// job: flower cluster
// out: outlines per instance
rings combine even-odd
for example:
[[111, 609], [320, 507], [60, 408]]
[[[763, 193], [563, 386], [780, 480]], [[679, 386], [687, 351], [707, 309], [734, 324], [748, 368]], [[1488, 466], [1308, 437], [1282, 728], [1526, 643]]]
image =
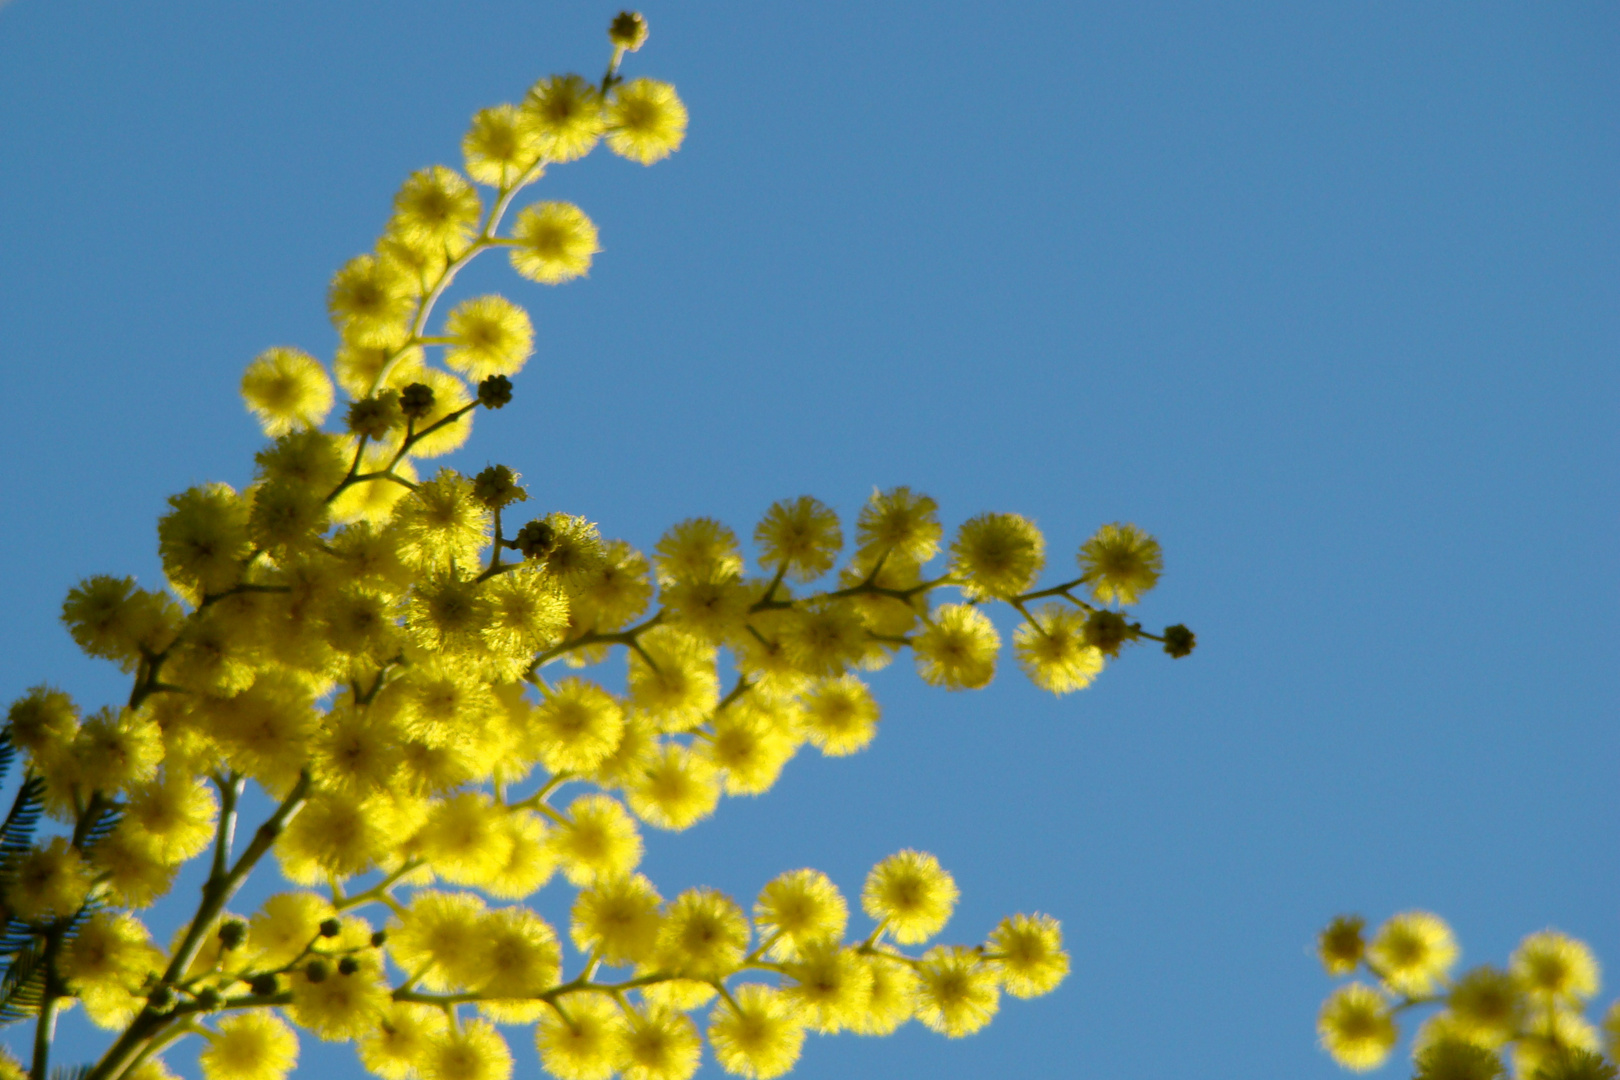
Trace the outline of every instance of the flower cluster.
[[1439, 1007], [1418, 1028], [1411, 1048], [1418, 1080], [1500, 1080], [1510, 1067], [1518, 1080], [1616, 1080], [1615, 1058], [1620, 1050], [1620, 1001], [1611, 1004], [1598, 1028], [1585, 1018], [1585, 1011], [1600, 989], [1599, 966], [1586, 944], [1550, 928], [1525, 937], [1504, 968], [1480, 966], [1453, 977], [1460, 950], [1447, 923], [1429, 912], [1413, 911], [1392, 916], [1367, 940], [1361, 917], [1339, 916], [1318, 936], [1318, 954], [1329, 975], [1346, 976], [1365, 969], [1374, 982], [1352, 981], [1333, 992], [1322, 1006], [1317, 1026], [1322, 1045], [1342, 1067], [1360, 1072], [1378, 1067], [1389, 1057], [1399, 1038], [1397, 1019], [1402, 1013], [1425, 1006]]
[[[645, 554], [562, 510], [511, 521], [529, 495], [516, 471], [498, 464], [472, 475], [424, 465], [467, 441], [476, 411], [506, 407], [536, 339], [528, 312], [497, 294], [466, 299], [435, 321], [436, 302], [476, 255], [503, 248], [519, 275], [549, 285], [583, 276], [598, 249], [596, 225], [571, 202], [513, 203], [552, 166], [581, 158], [599, 144], [646, 165], [680, 147], [688, 115], [670, 85], [618, 72], [648, 36], [640, 15], [613, 20], [609, 71], [598, 84], [570, 74], [540, 79], [522, 101], [479, 111], [463, 141], [464, 170], [433, 165], [404, 182], [379, 242], [335, 273], [327, 303], [340, 340], [329, 366], [299, 348], [272, 347], [247, 366], [241, 393], [269, 439], [245, 490], [210, 482], [173, 496], [157, 527], [165, 590], [110, 576], [89, 577], [67, 596], [62, 619], [81, 648], [134, 676], [128, 704], [85, 715], [64, 692], [39, 686], [12, 703], [0, 747], [0, 769], [21, 751], [28, 770], [0, 836], [0, 950], [8, 957], [0, 1020], [37, 1018], [35, 1077], [44, 1076], [55, 1014], [76, 999], [95, 1023], [119, 1032], [86, 1080], [162, 1080], [161, 1050], [194, 1035], [209, 1080], [277, 1080], [296, 1064], [299, 1028], [319, 1039], [353, 1041], [365, 1066], [388, 1080], [506, 1080], [512, 1061], [501, 1025], [531, 1025], [545, 1068], [562, 1079], [679, 1080], [695, 1071], [705, 1041], [724, 1070], [755, 1078], [790, 1070], [807, 1031], [885, 1034], [912, 1019], [953, 1038], [979, 1030], [1001, 999], [1047, 993], [1069, 970], [1057, 921], [1045, 915], [1010, 916], [975, 946], [930, 944], [951, 917], [958, 889], [932, 855], [906, 850], [877, 864], [859, 897], [871, 931], [850, 937], [848, 902], [826, 875], [799, 869], [765, 884], [750, 912], [729, 895], [698, 888], [667, 899], [639, 872], [644, 829], [685, 830], [711, 814], [722, 795], [762, 794], [806, 744], [831, 757], [857, 753], [875, 737], [881, 712], [862, 676], [909, 650], [924, 681], [955, 690], [990, 683], [1002, 642], [985, 609], [998, 602], [1017, 612], [1016, 661], [1036, 684], [1059, 695], [1086, 686], [1124, 647], [1150, 640], [1183, 657], [1195, 642], [1184, 626], [1152, 634], [1122, 611], [1155, 585], [1163, 563], [1157, 541], [1132, 525], [1107, 525], [1079, 549], [1074, 579], [1040, 589], [1046, 541], [1026, 517], [992, 512], [963, 522], [947, 546], [934, 499], [902, 487], [875, 493], [858, 514], [848, 555], [838, 514], [810, 496], [777, 502], [756, 525], [752, 564], [732, 529], [704, 517], [676, 524]], [[136, 915], [169, 893], [179, 866], [198, 858], [210, 867], [199, 907], [165, 949]], [[566, 972], [560, 933], [522, 902], [558, 879], [576, 892], [567, 936], [585, 960]], [[241, 915], [227, 906], [247, 877], [272, 852], [292, 889]], [[239, 818], [250, 782], [278, 806], [239, 846]], [[592, 675], [614, 649], [628, 657], [622, 691]], [[62, 824], [62, 836], [32, 837], [42, 814]], [[337, 430], [321, 427], [345, 394]]]

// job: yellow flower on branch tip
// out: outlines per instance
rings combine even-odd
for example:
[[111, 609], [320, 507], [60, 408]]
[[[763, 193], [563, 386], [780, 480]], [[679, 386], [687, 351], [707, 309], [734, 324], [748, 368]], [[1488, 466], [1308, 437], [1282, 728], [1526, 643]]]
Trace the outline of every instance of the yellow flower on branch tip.
[[476, 112], [461, 145], [468, 175], [478, 182], [497, 187], [509, 185], [536, 163], [540, 153], [540, 138], [533, 117], [528, 113], [511, 104], [504, 104]]
[[312, 892], [286, 892], [268, 898], [250, 920], [244, 952], [258, 969], [276, 969], [293, 962], [316, 936], [322, 922], [333, 916], [334, 910], [328, 900]]
[[1510, 969], [1526, 991], [1548, 998], [1573, 1003], [1583, 1002], [1597, 993], [1600, 983], [1598, 963], [1586, 943], [1550, 929], [1529, 935], [1523, 940], [1510, 959]]
[[1447, 1000], [1453, 1023], [1468, 1039], [1493, 1048], [1503, 1045], [1522, 1027], [1526, 1011], [1522, 987], [1512, 974], [1489, 967], [1480, 967], [1465, 973], [1452, 987]]
[[670, 84], [640, 77], [616, 87], [606, 105], [607, 139], [610, 149], [621, 156], [648, 165], [667, 157], [679, 148], [685, 137], [688, 121], [688, 112]]
[[443, 166], [435, 166], [412, 173], [394, 199], [394, 213], [387, 228], [408, 244], [460, 254], [477, 228], [482, 209], [478, 194], [458, 172]]
[[1398, 993], [1417, 996], [1433, 993], [1458, 957], [1458, 949], [1449, 927], [1438, 916], [1422, 911], [1410, 911], [1393, 916], [1378, 929], [1367, 950], [1369, 960], [1391, 988]]
[[972, 597], [1007, 597], [1023, 592], [1033, 584], [1044, 564], [1044, 538], [1033, 522], [1016, 514], [1002, 513], [985, 513], [963, 522], [951, 547], [952, 573], [963, 580], [965, 591]]
[[964, 604], [946, 604], [936, 609], [928, 626], [912, 642], [919, 673], [926, 682], [952, 689], [976, 689], [987, 685], [993, 679], [996, 658], [1000, 645], [999, 635], [987, 616], [975, 606]]
[[425, 1058], [431, 1046], [449, 1028], [444, 1012], [432, 1006], [407, 1002], [396, 1002], [386, 1008], [370, 1031], [360, 1037], [356, 1049], [365, 1068], [387, 1080], [408, 1080], [415, 1072], [417, 1064]]
[[779, 989], [761, 984], [746, 984], [737, 988], [730, 999], [717, 1004], [711, 1014], [708, 1033], [717, 1061], [727, 1072], [760, 1080], [777, 1077], [789, 1072], [799, 1057], [804, 1038], [804, 1027]]
[[303, 351], [288, 347], [276, 347], [264, 351], [245, 370], [241, 384], [241, 393], [250, 411], [258, 418], [265, 433], [271, 436], [283, 435], [298, 426], [311, 427], [320, 424], [331, 410], [334, 399], [332, 382], [319, 362]]
[[700, 517], [685, 520], [668, 529], [655, 546], [653, 559], [660, 585], [684, 581], [716, 581], [742, 577], [745, 565], [735, 533], [727, 526], [713, 519]]
[[940, 931], [949, 919], [960, 893], [952, 877], [932, 854], [906, 849], [879, 862], [868, 875], [862, 894], [862, 909], [873, 919], [880, 922], [891, 937], [901, 944], [919, 944]]
[[831, 1033], [858, 1025], [870, 1003], [874, 972], [857, 951], [843, 946], [835, 938], [806, 942], [798, 951], [796, 959], [783, 963], [783, 972], [791, 981], [783, 984], [784, 995], [804, 1014], [807, 1025], [820, 1032]]
[[879, 1036], [891, 1034], [915, 1015], [920, 981], [917, 971], [908, 963], [876, 954], [863, 958], [871, 978], [867, 1001], [849, 1026], [857, 1034]]
[[1162, 551], [1157, 540], [1133, 524], [1112, 523], [1101, 527], [1096, 534], [1082, 545], [1077, 556], [1082, 573], [1082, 580], [1090, 584], [1095, 598], [1104, 603], [1134, 604], [1156, 585], [1163, 568]]
[[1013, 996], [1024, 998], [1037, 996], [1050, 992], [1069, 973], [1069, 957], [1062, 947], [1061, 928], [1057, 920], [1046, 914], [1012, 916], [1003, 920], [987, 941], [987, 951], [998, 956], [995, 965], [1000, 974], [1002, 985]]
[[481, 1003], [482, 1010], [492, 1019], [500, 1023], [522, 1023], [537, 1020], [547, 1006], [537, 998], [557, 984], [560, 972], [560, 945], [551, 926], [537, 914], [523, 907], [512, 907], [489, 913], [481, 922], [480, 930], [485, 976], [479, 992], [489, 999]]
[[576, 885], [588, 885], [601, 878], [628, 875], [639, 864], [643, 850], [643, 844], [633, 819], [618, 801], [605, 794], [589, 794], [575, 799], [567, 809], [568, 824], [560, 825], [549, 833], [548, 840], [559, 867], [570, 882]]
[[754, 906], [754, 918], [762, 937], [772, 942], [767, 954], [778, 959], [791, 959], [798, 955], [799, 950], [815, 942], [841, 940], [848, 921], [848, 904], [827, 874], [811, 869], [801, 869], [781, 874], [764, 886]]
[[539, 149], [546, 160], [559, 163], [574, 160], [589, 153], [601, 136], [605, 122], [599, 90], [578, 74], [543, 77], [530, 89], [521, 107], [531, 126]]
[[1087, 687], [1101, 671], [1105, 662], [1103, 652], [1086, 641], [1084, 614], [1076, 609], [1053, 603], [1031, 610], [1032, 621], [1021, 624], [1015, 631], [1014, 648], [1020, 665], [1035, 685], [1053, 693], [1062, 694]]
[[361, 345], [398, 344], [415, 303], [409, 278], [396, 263], [372, 255], [360, 255], [350, 260], [334, 276], [328, 291], [328, 311], [333, 323], [348, 341]]
[[272, 1013], [263, 1009], [233, 1014], [222, 1019], [199, 1055], [199, 1062], [206, 1080], [279, 1080], [290, 1071], [298, 1056], [297, 1038], [292, 1029]]
[[987, 1024], [999, 1009], [999, 994], [995, 971], [982, 961], [973, 950], [958, 946], [936, 946], [927, 953], [919, 969], [916, 991], [916, 1016], [930, 1029], [954, 1038], [974, 1033]]
[[387, 946], [391, 957], [400, 968], [411, 973], [424, 972], [421, 982], [424, 988], [434, 992], [462, 992], [481, 983], [487, 974], [480, 955], [485, 904], [474, 894], [423, 890], [415, 893], [406, 909], [388, 929]]
[[623, 708], [608, 692], [596, 683], [574, 678], [567, 678], [558, 682], [533, 711], [529, 720], [532, 741], [541, 761], [550, 772], [589, 772], [601, 764], [618, 746], [624, 730]]
[[623, 1039], [623, 1056], [621, 1070], [622, 1080], [686, 1080], [696, 1071], [700, 1061], [702, 1040], [694, 1024], [687, 1016], [670, 1009], [655, 1006], [630, 1013]]
[[426, 1080], [507, 1080], [511, 1076], [513, 1063], [510, 1050], [500, 1034], [488, 1021], [473, 1019], [462, 1023], [459, 1029], [448, 1029], [433, 1040], [417, 1068]]
[[661, 922], [656, 945], [657, 963], [666, 970], [696, 980], [723, 978], [736, 970], [743, 960], [750, 938], [749, 922], [734, 900], [715, 889], [695, 888], [683, 892], [668, 905]]
[[609, 1080], [624, 1064], [627, 1025], [617, 1004], [605, 994], [582, 992], [567, 995], [559, 999], [559, 1005], [543, 1014], [535, 1027], [535, 1038], [542, 1065], [547, 1072], [561, 1080]]
[[288, 1012], [294, 1022], [326, 1041], [348, 1041], [367, 1033], [382, 1019], [392, 1003], [390, 991], [379, 962], [372, 956], [361, 954], [352, 965], [343, 965], [328, 971], [318, 980], [311, 978], [306, 969], [291, 974], [291, 1002]]
[[453, 341], [444, 354], [444, 363], [476, 383], [491, 375], [516, 375], [533, 351], [534, 330], [528, 314], [523, 308], [500, 296], [489, 295], [469, 299], [457, 305], [446, 318], [445, 332]]
[[754, 538], [760, 549], [760, 564], [772, 572], [782, 567], [798, 581], [810, 581], [831, 569], [844, 542], [837, 513], [809, 495], [792, 500], [783, 500], [773, 504], [755, 529]]
[[886, 554], [920, 565], [932, 559], [938, 552], [943, 533], [938, 518], [938, 503], [927, 495], [912, 492], [909, 487], [901, 486], [883, 492], [875, 491], [862, 509], [857, 522], [857, 541], [861, 557], [872, 562]]
[[1340, 1066], [1355, 1071], [1367, 1071], [1381, 1065], [1394, 1047], [1398, 1034], [1387, 1000], [1373, 988], [1361, 983], [1352, 983], [1334, 992], [1323, 1005], [1318, 1020], [1318, 1033], [1323, 1046]]
[[803, 699], [802, 723], [804, 732], [809, 741], [829, 757], [845, 756], [865, 748], [875, 736], [880, 713], [878, 704], [865, 684], [853, 675], [846, 674], [832, 679], [824, 679], [813, 686]]
[[602, 962], [612, 965], [640, 963], [652, 958], [662, 920], [662, 899], [653, 885], [643, 874], [628, 875], [603, 879], [579, 892], [573, 905], [571, 919], [571, 939], [581, 952], [596, 950]]
[[659, 626], [641, 635], [638, 649], [632, 649], [628, 657], [627, 687], [631, 701], [654, 718], [663, 730], [673, 732], [686, 731], [698, 725], [715, 707], [719, 699], [715, 649], [674, 627]]
[[54, 837], [44, 843], [31, 847], [15, 861], [2, 899], [15, 917], [38, 922], [48, 916], [65, 917], [71, 915], [83, 904], [91, 884], [90, 869], [66, 837]]
[[523, 276], [543, 284], [559, 284], [584, 275], [590, 267], [593, 255], [600, 251], [596, 227], [579, 207], [567, 202], [551, 201], [528, 206], [517, 216], [511, 234], [514, 244], [510, 250], [510, 259], [515, 270]]
[[722, 770], [724, 791], [731, 795], [757, 795], [767, 790], [775, 783], [787, 761], [796, 753], [798, 742], [770, 712], [751, 700], [745, 699], [733, 703], [718, 713], [712, 722], [707, 754], [713, 763]]

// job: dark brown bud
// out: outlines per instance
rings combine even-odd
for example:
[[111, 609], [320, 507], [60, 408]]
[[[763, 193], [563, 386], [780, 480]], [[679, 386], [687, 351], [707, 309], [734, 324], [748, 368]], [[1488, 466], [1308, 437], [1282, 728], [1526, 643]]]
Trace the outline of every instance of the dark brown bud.
[[474, 479], [474, 497], [491, 509], [501, 509], [510, 504], [527, 500], [527, 493], [517, 482], [518, 477], [511, 469], [503, 465], [485, 467]]
[[309, 962], [305, 968], [305, 975], [310, 983], [322, 983], [330, 976], [330, 967], [324, 960], [316, 959]]
[[351, 434], [366, 436], [374, 440], [381, 440], [396, 426], [402, 422], [400, 395], [394, 390], [386, 390], [378, 394], [352, 402], [347, 410], [346, 425]]
[[1108, 656], [1118, 658], [1120, 647], [1134, 636], [1134, 632], [1121, 613], [1104, 610], [1095, 610], [1088, 617], [1084, 627], [1084, 634], [1087, 644], [1094, 646]]
[[478, 386], [477, 394], [479, 403], [488, 409], [500, 409], [512, 400], [512, 384], [505, 375], [491, 375], [482, 380]]
[[319, 932], [320, 936], [327, 938], [337, 937], [342, 931], [342, 925], [339, 919], [334, 917], [323, 920], [319, 925]]
[[345, 956], [338, 962], [338, 970], [341, 975], [345, 976], [349, 976], [354, 974], [360, 970], [360, 965], [358, 960], [351, 956]]
[[399, 405], [404, 416], [414, 419], [419, 419], [425, 416], [432, 410], [435, 399], [432, 388], [422, 383], [410, 383], [400, 392]]
[[276, 975], [267, 973], [255, 976], [250, 982], [250, 989], [253, 994], [259, 996], [270, 996], [279, 992], [280, 988], [279, 980]]
[[644, 44], [648, 36], [648, 27], [645, 19], [640, 13], [628, 12], [621, 12], [612, 20], [609, 30], [610, 41], [614, 46], [630, 51], [636, 51]]
[[527, 559], [542, 559], [548, 555], [556, 543], [556, 533], [552, 526], [544, 520], [537, 520], [524, 525], [512, 542], [514, 547]]
[[218, 935], [223, 949], [227, 951], [233, 950], [241, 946], [246, 937], [247, 929], [246, 924], [239, 920], [230, 920], [223, 923], [218, 930]]
[[1169, 627], [1164, 632], [1164, 651], [1173, 658], [1180, 658], [1189, 655], [1194, 649], [1196, 645], [1196, 635], [1184, 625], [1177, 624]]

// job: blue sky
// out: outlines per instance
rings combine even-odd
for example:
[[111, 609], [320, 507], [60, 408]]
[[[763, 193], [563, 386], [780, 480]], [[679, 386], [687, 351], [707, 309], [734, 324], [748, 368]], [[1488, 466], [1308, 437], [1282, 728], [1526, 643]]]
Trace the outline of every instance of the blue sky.
[[[886, 712], [878, 742], [856, 759], [797, 758], [776, 790], [682, 834], [653, 836], [646, 868], [666, 892], [705, 882], [747, 898], [780, 870], [817, 865], [854, 893], [871, 862], [906, 845], [935, 851], [965, 894], [946, 938], [976, 942], [1007, 911], [1046, 910], [1064, 919], [1076, 971], [1055, 995], [1007, 1005], [985, 1033], [952, 1043], [913, 1026], [887, 1041], [813, 1037], [796, 1076], [1337, 1076], [1314, 1044], [1313, 1015], [1329, 987], [1308, 946], [1332, 914], [1430, 908], [1452, 920], [1468, 962], [1501, 961], [1521, 934], [1556, 924], [1620, 965], [1617, 691], [1620, 283], [1618, 13], [1604, 5], [668, 4], [647, 8], [653, 39], [627, 70], [673, 80], [693, 114], [687, 146], [651, 170], [602, 154], [548, 176], [540, 194], [577, 201], [600, 226], [603, 249], [588, 280], [541, 290], [493, 263], [470, 274], [467, 290], [498, 289], [531, 307], [540, 342], [509, 409], [483, 418], [459, 465], [511, 464], [543, 508], [584, 514], [644, 549], [681, 517], [717, 515], [746, 533], [772, 500], [811, 492], [852, 517], [872, 487], [908, 483], [937, 497], [950, 526], [984, 509], [1024, 512], [1047, 531], [1052, 578], [1100, 523], [1129, 519], [1162, 538], [1168, 571], [1142, 616], [1196, 628], [1200, 651], [1179, 663], [1140, 649], [1084, 693], [1055, 701], [1011, 668], [980, 693], [930, 691], [899, 665], [875, 679]], [[244, 481], [259, 436], [236, 396], [242, 366], [271, 343], [330, 353], [323, 291], [333, 269], [372, 242], [406, 173], [456, 156], [467, 117], [553, 71], [599, 72], [611, 7], [574, 3], [94, 3], [18, 0], [0, 9], [0, 346], [11, 406], [1, 427], [0, 696], [49, 679], [94, 705], [123, 696], [117, 673], [78, 657], [55, 616], [66, 589], [90, 572], [158, 577], [153, 526], [167, 494], [202, 480]], [[358, 1077], [351, 1051], [305, 1041], [305, 1066]]]

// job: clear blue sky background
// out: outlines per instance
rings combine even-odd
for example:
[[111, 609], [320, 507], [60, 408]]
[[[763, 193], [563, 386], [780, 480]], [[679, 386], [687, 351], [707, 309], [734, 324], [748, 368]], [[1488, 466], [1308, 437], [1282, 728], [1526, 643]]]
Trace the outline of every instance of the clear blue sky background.
[[[907, 482], [937, 496], [951, 525], [983, 509], [1021, 511], [1047, 530], [1055, 575], [1099, 523], [1131, 519], [1163, 538], [1169, 570], [1142, 615], [1196, 628], [1201, 649], [1183, 662], [1138, 650], [1085, 693], [1054, 701], [1011, 668], [980, 694], [932, 692], [899, 666], [876, 679], [887, 712], [876, 745], [853, 760], [798, 759], [768, 798], [736, 801], [687, 834], [653, 835], [646, 868], [667, 892], [706, 882], [748, 898], [774, 873], [808, 864], [826, 869], [853, 895], [872, 861], [908, 844], [937, 852], [965, 893], [947, 938], [977, 941], [1004, 912], [1045, 909], [1064, 919], [1076, 970], [1054, 996], [1007, 1006], [985, 1033], [953, 1043], [913, 1026], [888, 1041], [811, 1037], [801, 1077], [1330, 1077], [1338, 1072], [1314, 1045], [1314, 1013], [1330, 985], [1309, 951], [1314, 932], [1335, 912], [1434, 908], [1454, 922], [1469, 962], [1501, 961], [1521, 934], [1553, 924], [1590, 940], [1620, 975], [1617, 484], [1620, 11], [1608, 4], [660, 4], [648, 9], [653, 39], [627, 70], [673, 80], [693, 113], [686, 148], [651, 170], [602, 154], [545, 180], [543, 195], [577, 200], [601, 226], [604, 250], [588, 280], [544, 291], [491, 261], [467, 283], [529, 303], [541, 338], [512, 408], [484, 418], [460, 465], [514, 465], [542, 507], [582, 513], [643, 548], [680, 517], [714, 514], [746, 532], [772, 499], [812, 492], [852, 516], [871, 488]], [[330, 352], [323, 291], [333, 269], [371, 243], [405, 174], [456, 154], [467, 117], [553, 71], [600, 72], [609, 6], [532, 0], [129, 4], [19, 0], [0, 9], [0, 353], [8, 404], [0, 431], [0, 697], [48, 678], [94, 705], [123, 696], [117, 673], [79, 658], [55, 618], [64, 591], [93, 571], [159, 579], [152, 526], [167, 494], [204, 479], [244, 480], [259, 436], [236, 398], [241, 367], [271, 343]], [[358, 1076], [350, 1049], [305, 1042], [306, 1075]], [[533, 1075], [533, 1045], [513, 1031], [521, 1075]]]

